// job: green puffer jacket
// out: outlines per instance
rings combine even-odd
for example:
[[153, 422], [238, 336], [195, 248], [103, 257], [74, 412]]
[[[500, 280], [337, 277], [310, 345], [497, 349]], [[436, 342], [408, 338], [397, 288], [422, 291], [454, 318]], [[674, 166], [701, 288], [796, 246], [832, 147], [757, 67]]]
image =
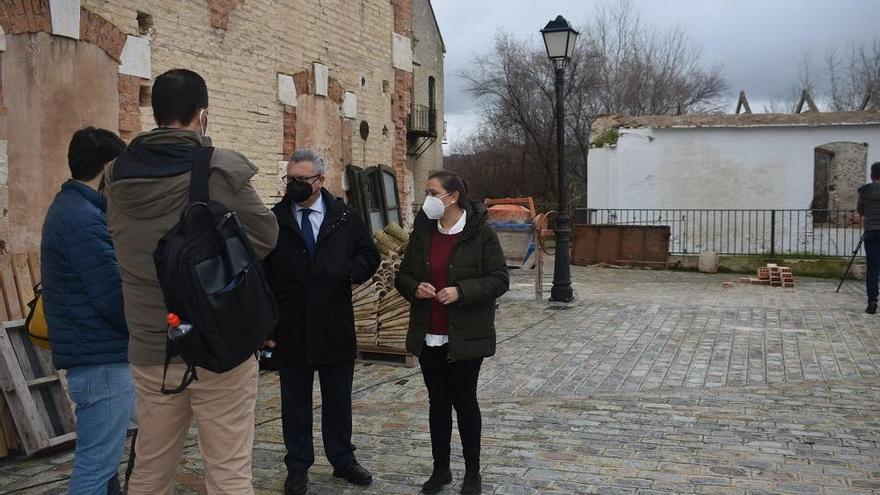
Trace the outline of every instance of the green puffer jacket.
[[[448, 281], [450, 286], [458, 286], [460, 293], [460, 300], [448, 306], [449, 328], [449, 362], [488, 357], [494, 355], [496, 347], [495, 316], [495, 300], [506, 292], [509, 286], [509, 276], [505, 260], [497, 235], [485, 222], [487, 210], [483, 204], [471, 201], [466, 208], [466, 224], [461, 237], [450, 255]], [[429, 251], [432, 234], [437, 228], [437, 221], [428, 219], [422, 211], [417, 216], [406, 253], [395, 281], [396, 288], [412, 305], [406, 344], [408, 352], [420, 356], [431, 321], [431, 301], [414, 297], [419, 283], [430, 281], [429, 264]]]

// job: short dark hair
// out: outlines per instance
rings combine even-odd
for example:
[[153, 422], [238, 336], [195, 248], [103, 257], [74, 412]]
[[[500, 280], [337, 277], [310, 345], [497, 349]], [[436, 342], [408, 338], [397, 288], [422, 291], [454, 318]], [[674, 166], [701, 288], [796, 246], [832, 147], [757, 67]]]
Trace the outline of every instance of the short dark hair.
[[880, 162], [876, 162], [871, 165], [871, 179], [874, 180], [880, 179]]
[[197, 110], [208, 107], [208, 93], [205, 80], [196, 72], [185, 69], [172, 69], [162, 74], [155, 79], [152, 88], [151, 100], [155, 120], [160, 127], [176, 123], [187, 126], [196, 116]]
[[460, 194], [457, 202], [459, 206], [463, 208], [466, 206], [468, 189], [466, 181], [458, 174], [454, 172], [446, 170], [440, 170], [430, 173], [428, 180], [437, 179], [443, 188], [448, 193], [457, 192]]
[[114, 133], [108, 130], [89, 126], [79, 130], [74, 133], [70, 142], [68, 152], [68, 163], [73, 179], [81, 181], [90, 181], [96, 178], [103, 170], [107, 163], [118, 157], [126, 148], [125, 142]]

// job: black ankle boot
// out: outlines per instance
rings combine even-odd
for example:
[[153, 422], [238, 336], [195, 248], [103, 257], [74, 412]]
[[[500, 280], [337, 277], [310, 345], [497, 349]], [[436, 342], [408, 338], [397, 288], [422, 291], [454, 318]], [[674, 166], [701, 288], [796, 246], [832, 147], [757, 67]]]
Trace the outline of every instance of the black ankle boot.
[[452, 476], [449, 468], [441, 469], [435, 468], [430, 478], [422, 485], [422, 494], [436, 494], [443, 490], [444, 487], [452, 482]]
[[876, 302], [870, 302], [867, 307], [865, 311], [868, 314], [876, 314], [878, 305]]
[[478, 471], [466, 471], [460, 493], [463, 495], [472, 495], [481, 494], [482, 492], [481, 476]]

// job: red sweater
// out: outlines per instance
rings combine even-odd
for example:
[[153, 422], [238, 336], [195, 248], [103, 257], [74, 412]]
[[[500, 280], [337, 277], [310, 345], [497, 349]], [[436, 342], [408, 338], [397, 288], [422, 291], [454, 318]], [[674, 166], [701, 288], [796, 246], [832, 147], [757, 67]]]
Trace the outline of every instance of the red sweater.
[[[429, 267], [431, 283], [438, 292], [447, 287], [448, 279], [449, 259], [453, 249], [462, 234], [446, 235], [435, 229], [432, 236], [429, 251]], [[431, 325], [428, 333], [442, 335], [448, 334], [448, 318], [446, 306], [433, 299], [431, 310]]]

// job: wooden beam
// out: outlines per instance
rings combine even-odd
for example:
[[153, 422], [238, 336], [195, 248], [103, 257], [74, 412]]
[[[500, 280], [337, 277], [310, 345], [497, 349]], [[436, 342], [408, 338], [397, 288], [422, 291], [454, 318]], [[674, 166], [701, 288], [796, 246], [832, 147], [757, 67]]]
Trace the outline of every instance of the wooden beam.
[[804, 89], [801, 94], [801, 96], [796, 108], [795, 113], [797, 114], [802, 113], [803, 107], [806, 102], [810, 112], [819, 112], [819, 111], [808, 89]]
[[34, 299], [34, 284], [31, 275], [31, 271], [28, 262], [28, 255], [23, 253], [12, 255], [12, 266], [18, 292], [18, 296], [19, 302], [23, 316], [27, 316], [29, 312], [28, 304]]
[[744, 113], [751, 114], [752, 112], [744, 90], [741, 90], [739, 96], [737, 104], [735, 113], [740, 115], [741, 110], [744, 110]]
[[[42, 416], [39, 411], [34, 397], [30, 392], [23, 374], [11, 340], [8, 333], [9, 326], [17, 324], [21, 325], [24, 321], [5, 323], [0, 334], [0, 365], [0, 378], [4, 391], [4, 396], [13, 416], [18, 434], [26, 453], [31, 453], [49, 445], [49, 435], [45, 428]], [[14, 390], [14, 392], [6, 392], [6, 390]]]
[[0, 256], [0, 284], [3, 290], [6, 313], [6, 319], [11, 320], [17, 320], [23, 318], [19, 298], [12, 265], [12, 257], [8, 255]]
[[51, 375], [31, 380], [26, 382], [28, 387], [31, 388], [47, 384], [53, 383], [60, 382], [60, 378], [56, 375]]

